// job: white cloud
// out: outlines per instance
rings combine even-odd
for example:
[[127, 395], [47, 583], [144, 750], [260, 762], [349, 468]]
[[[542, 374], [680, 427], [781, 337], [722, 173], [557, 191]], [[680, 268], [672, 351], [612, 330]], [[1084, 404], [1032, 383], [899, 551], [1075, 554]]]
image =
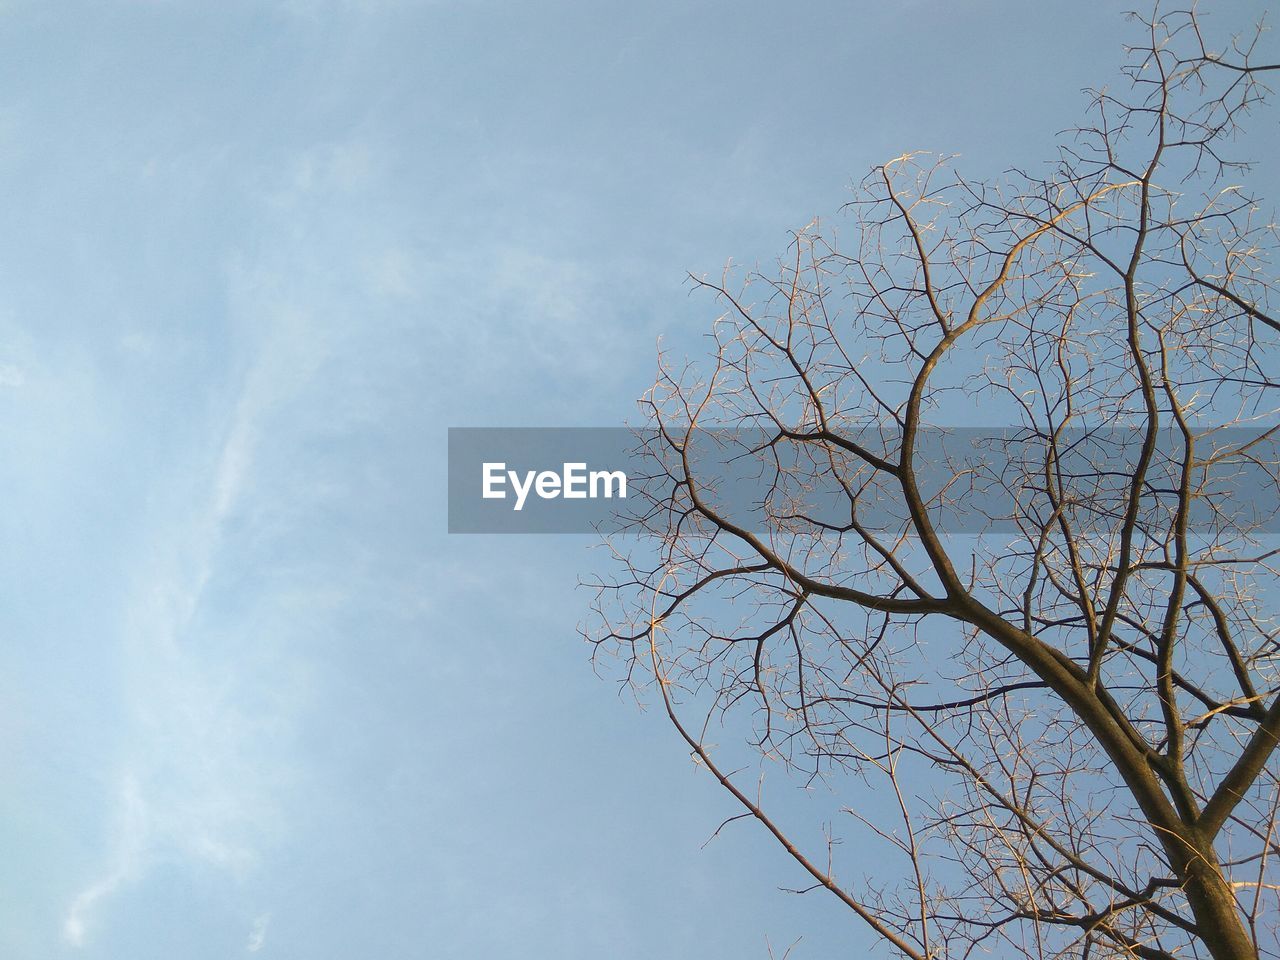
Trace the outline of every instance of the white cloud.
[[368, 144], [357, 139], [318, 144], [305, 151], [296, 159], [292, 177], [285, 189], [274, 196], [275, 202], [283, 204], [294, 203], [324, 195], [353, 193], [371, 185], [378, 167], [377, 158]]
[[246, 946], [246, 952], [257, 953], [264, 945], [268, 926], [270, 921], [270, 913], [265, 913], [256, 918], [252, 925]]
[[87, 886], [73, 899], [63, 922], [63, 936], [66, 941], [77, 948], [85, 942], [89, 917], [94, 907], [136, 876], [144, 857], [149, 832], [145, 806], [135, 781], [130, 776], [124, 776], [118, 785], [112, 866], [105, 874]]
[[159, 861], [209, 864], [234, 877], [244, 877], [259, 861], [258, 842], [275, 828], [272, 775], [279, 766], [264, 750], [261, 733], [279, 726], [281, 719], [268, 713], [280, 704], [260, 695], [266, 679], [245, 668], [260, 653], [257, 636], [216, 637], [234, 645], [231, 652], [207, 649], [210, 628], [200, 615], [213, 574], [231, 558], [224, 556], [224, 526], [254, 498], [255, 460], [263, 440], [264, 420], [313, 373], [319, 349], [287, 314], [279, 316], [272, 334], [260, 342], [211, 455], [197, 455], [190, 469], [163, 493], [173, 504], [156, 519], [149, 559], [138, 563], [138, 591], [128, 613], [126, 691], [133, 709], [128, 744], [121, 759], [107, 861], [101, 872], [73, 897], [63, 920], [63, 939], [77, 947], [87, 942], [95, 915], [114, 894], [142, 880]]
[[393, 247], [367, 259], [365, 266], [366, 278], [371, 291], [379, 297], [395, 300], [408, 300], [417, 297], [421, 292], [419, 280], [421, 273], [421, 268], [410, 251], [397, 247]]

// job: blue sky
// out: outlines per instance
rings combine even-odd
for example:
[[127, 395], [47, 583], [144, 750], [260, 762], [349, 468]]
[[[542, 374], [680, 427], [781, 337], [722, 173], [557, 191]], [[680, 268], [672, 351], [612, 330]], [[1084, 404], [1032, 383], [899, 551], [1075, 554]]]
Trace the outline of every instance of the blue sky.
[[[303, 0], [8, 3], [0, 3], [0, 495], [0, 954], [7, 958], [429, 958], [766, 957], [803, 936], [795, 960], [859, 952], [867, 939], [831, 902], [777, 892], [803, 880], [761, 833], [741, 823], [701, 848], [732, 807], [653, 711], [642, 712], [593, 672], [576, 629], [590, 598], [574, 586], [604, 561], [583, 537], [448, 537], [445, 532], [445, 428], [464, 425], [620, 425], [651, 381], [657, 344], [696, 353], [715, 306], [688, 292], [683, 273], [768, 261], [786, 246], [788, 230], [835, 212], [870, 165], [916, 148], [955, 154], [975, 178], [1051, 158], [1054, 134], [1080, 117], [1083, 86], [1115, 79], [1126, 5], [1006, 2], [595, 4]], [[1241, 25], [1265, 5], [1230, 4]]]

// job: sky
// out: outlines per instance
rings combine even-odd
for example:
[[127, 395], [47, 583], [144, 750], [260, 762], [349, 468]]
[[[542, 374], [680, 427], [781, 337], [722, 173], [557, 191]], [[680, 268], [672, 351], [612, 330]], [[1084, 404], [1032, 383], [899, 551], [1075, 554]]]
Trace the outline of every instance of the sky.
[[[653, 709], [641, 710], [593, 668], [578, 631], [591, 597], [576, 585], [606, 564], [584, 536], [448, 536], [444, 490], [448, 426], [613, 426], [631, 422], [663, 348], [697, 355], [716, 306], [689, 290], [685, 275], [772, 261], [814, 216], [834, 218], [870, 166], [914, 149], [949, 153], [975, 179], [1052, 160], [1055, 134], [1081, 117], [1085, 85], [1116, 82], [1128, 4], [919, 0], [806, 4], [293, 0], [34, 2], [0, 2], [0, 731], [0, 955], [7, 960], [205, 958], [763, 958], [861, 955], [869, 938], [833, 901], [779, 892], [804, 880], [762, 831], [740, 822], [706, 845], [719, 822], [738, 812]], [[1245, 24], [1265, 3], [1201, 4], [1214, 23]]]

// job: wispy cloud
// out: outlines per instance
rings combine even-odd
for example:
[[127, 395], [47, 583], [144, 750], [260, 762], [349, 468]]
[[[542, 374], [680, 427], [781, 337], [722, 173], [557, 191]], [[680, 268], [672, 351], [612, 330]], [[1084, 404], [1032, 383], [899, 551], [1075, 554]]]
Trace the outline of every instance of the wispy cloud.
[[270, 913], [259, 915], [254, 921], [246, 945], [246, 952], [255, 953], [261, 950], [265, 942], [266, 935], [270, 920]]
[[[271, 773], [276, 767], [260, 740], [262, 731], [279, 725], [257, 690], [264, 680], [243, 669], [256, 637], [232, 637], [221, 642], [237, 645], [231, 657], [210, 655], [208, 639], [218, 634], [205, 610], [209, 585], [226, 562], [225, 526], [254, 499], [255, 463], [263, 438], [264, 421], [315, 369], [306, 359], [318, 350], [285, 315], [266, 340], [254, 345], [253, 356], [223, 426], [211, 432], [213, 454], [194, 452], [190, 469], [173, 484], [194, 494], [189, 501], [171, 490], [166, 494], [179, 505], [155, 520], [149, 559], [139, 561], [138, 586], [127, 624], [127, 692], [133, 707], [129, 745], [120, 759], [107, 860], [101, 871], [73, 897], [65, 913], [62, 932], [69, 945], [85, 945], [97, 915], [112, 896], [141, 881], [158, 862], [188, 861], [209, 864], [236, 876], [243, 876], [259, 862], [258, 842], [274, 824]], [[264, 919], [249, 943], [260, 942], [266, 928]]]
[[67, 942], [76, 947], [84, 945], [89, 917], [98, 903], [108, 897], [124, 884], [135, 878], [144, 859], [149, 832], [144, 804], [136, 783], [127, 775], [121, 780], [116, 801], [116, 821], [113, 832], [114, 846], [111, 865], [107, 872], [79, 892], [72, 901], [63, 923], [63, 935]]

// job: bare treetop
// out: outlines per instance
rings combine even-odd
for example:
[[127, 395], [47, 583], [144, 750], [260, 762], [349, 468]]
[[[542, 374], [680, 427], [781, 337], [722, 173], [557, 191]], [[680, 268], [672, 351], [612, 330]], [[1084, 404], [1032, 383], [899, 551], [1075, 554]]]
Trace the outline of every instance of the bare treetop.
[[[638, 689], [652, 684], [693, 753], [812, 876], [905, 957], [1036, 956], [1253, 958], [1280, 955], [1277, 745], [1280, 725], [1275, 538], [1247, 496], [1277, 489], [1277, 345], [1273, 215], [1245, 190], [1246, 165], [1233, 155], [1238, 130], [1267, 96], [1255, 32], [1214, 53], [1193, 11], [1134, 18], [1143, 39], [1128, 50], [1127, 87], [1093, 94], [1087, 124], [1064, 136], [1061, 157], [1046, 176], [1015, 170], [997, 184], [965, 180], [945, 160], [906, 154], [873, 170], [846, 211], [852, 222], [840, 238], [818, 222], [797, 233], [776, 275], [694, 280], [723, 304], [708, 362], [663, 366], [645, 401], [655, 478], [622, 578], [601, 586], [597, 652], [618, 656]], [[846, 790], [887, 788], [896, 815], [886, 822], [846, 795], [848, 837], [869, 830], [901, 855], [898, 879], [844, 872], [835, 848], [806, 850], [768, 812], [761, 794], [728, 775], [700, 733], [713, 721], [745, 734], [765, 759]], [[707, 475], [693, 449], [708, 430], [766, 482], [758, 514], [748, 520], [723, 507], [723, 476]], [[932, 430], [965, 425], [987, 427], [985, 469], [939, 470], [923, 438]], [[940, 519], [984, 490], [991, 529], [957, 536]], [[818, 489], [838, 491], [837, 513], [813, 507]], [[886, 501], [899, 506], [896, 523], [870, 522]]]

